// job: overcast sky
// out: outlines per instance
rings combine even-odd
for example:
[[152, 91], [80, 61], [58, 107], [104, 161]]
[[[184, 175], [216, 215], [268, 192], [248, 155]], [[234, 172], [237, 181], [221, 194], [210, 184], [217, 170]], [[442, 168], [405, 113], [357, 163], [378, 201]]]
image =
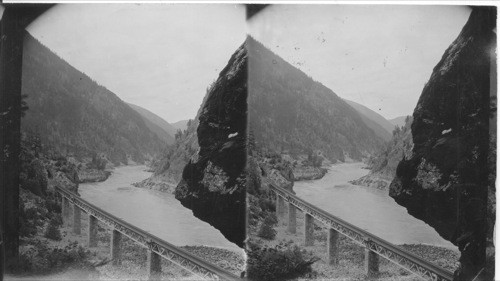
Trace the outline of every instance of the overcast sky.
[[219, 73], [237, 48], [244, 42], [246, 34], [245, 11], [242, 5], [194, 4], [68, 4], [54, 7], [27, 28], [31, 34], [72, 65], [112, 91], [123, 100], [143, 107], [157, 114], [169, 122], [194, 118], [206, 92], [207, 86], [217, 78]]
[[[55, 6], [28, 28], [30, 33], [71, 64], [112, 91], [125, 101], [139, 105], [159, 115], [169, 122], [194, 118], [209, 84], [214, 81], [233, 53], [244, 40], [247, 29], [244, 7], [240, 5], [192, 4], [72, 4]], [[433, 69], [450, 43], [456, 38], [470, 14], [470, 9], [463, 6], [422, 6], [352, 5], [275, 5], [265, 9], [250, 21], [248, 27], [253, 36], [288, 61], [328, 87], [342, 97], [362, 104], [389, 118], [412, 113], [424, 85], [428, 80]]]
[[332, 90], [341, 97], [360, 103], [374, 110], [388, 119], [403, 115], [411, 115], [425, 84], [431, 75], [433, 67], [437, 64], [446, 49], [458, 35], [470, 15], [470, 8], [462, 6], [404, 6], [370, 5], [276, 5], [267, 8], [257, 16], [253, 17], [250, 23], [250, 34], [280, 56]]

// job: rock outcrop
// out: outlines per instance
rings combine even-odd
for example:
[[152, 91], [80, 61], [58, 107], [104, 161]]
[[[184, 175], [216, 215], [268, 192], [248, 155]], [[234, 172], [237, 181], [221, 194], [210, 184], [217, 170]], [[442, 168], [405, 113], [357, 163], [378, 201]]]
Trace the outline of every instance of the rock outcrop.
[[188, 127], [179, 134], [177, 134], [174, 144], [168, 147], [160, 154], [158, 158], [151, 163], [153, 173], [151, 177], [136, 184], [135, 186], [158, 190], [166, 192], [172, 193], [182, 177], [183, 169], [190, 160], [196, 161], [199, 150], [197, 131], [199, 123], [199, 117], [204, 104], [204, 101], [195, 119], [188, 122]]
[[495, 133], [490, 135], [489, 127], [491, 114], [490, 99], [491, 92], [496, 91], [496, 87], [490, 88], [496, 81], [496, 76], [491, 76], [490, 69], [494, 69], [496, 38], [494, 31], [496, 19], [496, 8], [475, 7], [457, 39], [450, 45], [437, 65], [423, 91], [413, 114], [412, 132], [414, 145], [412, 156], [400, 162], [397, 168], [397, 174], [390, 187], [390, 195], [401, 205], [405, 206], [410, 214], [424, 221], [436, 229], [441, 236], [458, 246], [461, 252], [460, 267], [455, 273], [455, 280], [492, 280], [494, 275], [494, 251], [492, 243], [493, 226], [495, 219], [494, 195], [495, 191], [494, 183], [495, 163], [488, 163], [488, 154], [497, 152], [495, 146], [489, 146], [491, 138], [495, 138]]
[[306, 166], [302, 166], [298, 167], [294, 167], [293, 171], [294, 179], [295, 181], [310, 180], [315, 180], [320, 179], [327, 173], [327, 169], [325, 168]]
[[175, 189], [175, 197], [186, 207], [192, 210], [195, 216], [209, 223], [216, 228], [230, 241], [242, 247], [245, 239], [245, 216], [246, 212], [245, 197], [245, 186], [247, 103], [247, 52], [244, 43], [232, 56], [226, 66], [208, 92], [198, 118], [197, 135], [199, 150], [195, 156], [191, 158], [184, 168], [181, 180]]
[[398, 165], [401, 160], [412, 157], [413, 142], [412, 139], [411, 128], [412, 118], [408, 116], [405, 120], [402, 127], [397, 126], [393, 131], [392, 139], [379, 151], [369, 158], [367, 165], [370, 170], [369, 174], [356, 180], [350, 181], [350, 183], [380, 189], [387, 190], [396, 174], [396, 170]]
[[83, 170], [78, 170], [78, 182], [81, 183], [98, 182], [102, 182], [106, 180], [111, 174], [111, 172], [109, 171], [93, 169], [81, 169]]

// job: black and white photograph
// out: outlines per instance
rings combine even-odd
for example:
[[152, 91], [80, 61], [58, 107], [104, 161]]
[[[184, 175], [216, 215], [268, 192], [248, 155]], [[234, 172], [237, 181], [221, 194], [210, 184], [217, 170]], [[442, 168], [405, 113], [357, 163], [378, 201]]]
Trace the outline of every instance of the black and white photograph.
[[0, 4], [0, 264], [2, 280], [351, 280], [409, 281], [428, 280], [480, 281], [495, 280], [496, 167], [497, 7], [492, 1], [476, 4], [462, 2], [440, 3], [292, 2], [247, 3], [209, 2], [26, 3], [16, 0]]
[[495, 8], [456, 6], [316, 5], [276, 5], [266, 8], [249, 20], [249, 62], [248, 111], [249, 151], [248, 168], [252, 176], [247, 188], [249, 203], [247, 270], [252, 280], [492, 280], [494, 261], [493, 230], [495, 214], [494, 176], [496, 140], [495, 105], [496, 78], [489, 70], [496, 70]]
[[[23, 32], [21, 115], [19, 166], [18, 252], [17, 265], [6, 259], [6, 266], [17, 266], [15, 274], [7, 276], [6, 280], [142, 280], [153, 279], [186, 280], [213, 279], [221, 276], [227, 279], [239, 278], [245, 267], [244, 255], [245, 221], [246, 64], [239, 55], [246, 37], [245, 7], [241, 5], [111, 4], [69, 4], [52, 6], [29, 24]], [[9, 7], [5, 7], [4, 18], [8, 16]]]

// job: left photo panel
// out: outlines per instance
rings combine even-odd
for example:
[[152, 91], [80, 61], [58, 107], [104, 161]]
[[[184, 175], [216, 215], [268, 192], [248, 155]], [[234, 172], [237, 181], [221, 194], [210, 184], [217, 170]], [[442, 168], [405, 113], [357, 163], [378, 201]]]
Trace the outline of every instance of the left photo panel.
[[5, 280], [158, 280], [236, 279], [244, 275], [246, 265], [244, 248], [246, 223], [247, 65], [245, 6], [224, 4], [104, 4], [32, 5], [6, 4], [1, 8], [0, 135], [1, 228]]

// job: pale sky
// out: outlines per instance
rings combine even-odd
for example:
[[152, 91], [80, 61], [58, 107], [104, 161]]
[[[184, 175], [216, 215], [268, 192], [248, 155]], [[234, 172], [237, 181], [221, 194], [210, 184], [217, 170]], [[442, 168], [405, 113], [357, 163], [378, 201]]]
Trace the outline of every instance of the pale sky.
[[399, 116], [412, 114], [424, 86], [430, 77], [433, 68], [438, 63], [446, 49], [458, 35], [468, 19], [471, 8], [460, 6], [334, 5], [275, 5], [265, 9], [250, 21], [250, 34], [277, 54], [332, 90], [339, 96], [362, 104], [389, 119]]
[[[243, 5], [213, 4], [67, 4], [54, 7], [27, 28], [31, 34], [72, 65], [112, 91], [125, 101], [139, 105], [159, 115], [169, 122], [194, 118], [209, 84], [214, 81], [233, 53], [244, 41], [246, 32], [245, 11]], [[388, 119], [412, 113], [425, 83], [447, 47], [456, 38], [469, 16], [470, 8], [462, 6], [310, 5], [273, 5], [251, 19], [248, 26], [252, 36], [291, 63], [344, 98], [360, 103], [376, 111]]]
[[76, 68], [84, 72], [100, 84], [112, 91], [124, 101], [144, 107], [170, 122], [194, 118], [210, 83], [214, 81], [233, 53], [244, 42], [246, 35], [245, 10], [242, 5], [228, 4], [67, 4], [54, 7], [28, 27], [28, 31], [45, 45]]

